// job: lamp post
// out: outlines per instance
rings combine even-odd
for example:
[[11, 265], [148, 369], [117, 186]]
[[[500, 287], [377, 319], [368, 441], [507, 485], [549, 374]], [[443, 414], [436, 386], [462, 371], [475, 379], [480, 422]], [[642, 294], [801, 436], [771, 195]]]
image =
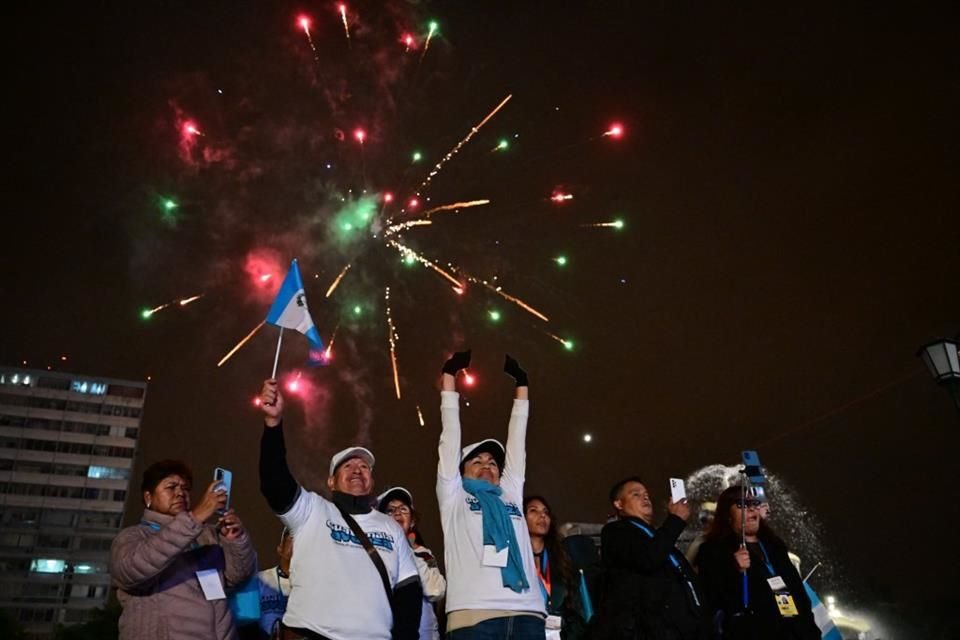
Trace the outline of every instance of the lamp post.
[[935, 381], [940, 385], [948, 389], [951, 394], [958, 409], [960, 409], [960, 356], [958, 356], [958, 341], [953, 339], [942, 339], [925, 345], [918, 350], [917, 355], [923, 359]]

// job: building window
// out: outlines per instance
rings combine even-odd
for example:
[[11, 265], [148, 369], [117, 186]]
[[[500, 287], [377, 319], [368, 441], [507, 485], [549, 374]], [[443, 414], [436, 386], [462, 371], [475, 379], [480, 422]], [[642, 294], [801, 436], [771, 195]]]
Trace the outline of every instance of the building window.
[[80, 529], [92, 529], [115, 530], [120, 526], [121, 514], [116, 514], [96, 512], [82, 512], [79, 517], [79, 522], [77, 526]]
[[128, 479], [130, 474], [128, 469], [117, 468], [113, 467], [91, 465], [87, 471], [87, 477], [100, 479], [104, 478], [109, 479]]
[[73, 380], [70, 390], [74, 392], [93, 395], [105, 395], [107, 391], [107, 386], [105, 383], [91, 382], [93, 381]]
[[35, 559], [31, 562], [30, 571], [37, 573], [63, 573], [65, 566], [65, 561], [61, 559]]
[[19, 620], [23, 622], [52, 622], [54, 618], [55, 609], [20, 609], [18, 613]]
[[105, 563], [91, 562], [79, 563], [73, 566], [73, 572], [76, 574], [87, 574], [106, 573], [107, 569]]
[[73, 526], [75, 515], [72, 511], [64, 510], [46, 509], [39, 518], [42, 525], [62, 526], [64, 527]]

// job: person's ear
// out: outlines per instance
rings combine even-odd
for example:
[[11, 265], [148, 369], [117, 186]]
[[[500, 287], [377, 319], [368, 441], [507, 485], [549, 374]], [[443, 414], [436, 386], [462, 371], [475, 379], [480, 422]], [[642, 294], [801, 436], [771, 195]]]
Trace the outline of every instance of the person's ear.
[[335, 484], [334, 480], [334, 476], [329, 476], [326, 483], [329, 490], [333, 492]]
[[152, 498], [151, 492], [147, 491], [143, 491], [143, 500], [146, 507], [147, 508], [151, 508]]

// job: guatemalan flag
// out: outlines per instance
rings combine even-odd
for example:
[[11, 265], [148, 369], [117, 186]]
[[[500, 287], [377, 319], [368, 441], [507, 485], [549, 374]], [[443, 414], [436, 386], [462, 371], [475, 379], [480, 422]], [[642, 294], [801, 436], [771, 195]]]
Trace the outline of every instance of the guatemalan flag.
[[827, 608], [808, 584], [804, 581], [804, 586], [812, 606], [812, 611], [817, 625], [821, 632], [822, 640], [842, 640], [842, 636], [831, 618]]
[[297, 260], [293, 259], [289, 270], [267, 315], [266, 322], [284, 328], [293, 329], [306, 336], [311, 346], [309, 360], [310, 364], [319, 364], [323, 362], [322, 355], [323, 343], [309, 312], [303, 284]]

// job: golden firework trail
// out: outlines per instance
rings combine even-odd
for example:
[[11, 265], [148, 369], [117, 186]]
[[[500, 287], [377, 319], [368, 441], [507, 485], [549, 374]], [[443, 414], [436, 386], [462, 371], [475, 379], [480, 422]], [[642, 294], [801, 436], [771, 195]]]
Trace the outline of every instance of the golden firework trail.
[[332, 356], [332, 348], [336, 339], [340, 324], [337, 324], [334, 329], [328, 344], [324, 351], [323, 359], [330, 360]]
[[470, 282], [481, 285], [497, 295], [518, 306], [532, 315], [548, 323], [550, 319], [545, 315], [521, 299], [514, 296], [502, 290], [502, 287], [493, 285], [486, 281], [464, 274], [464, 277]]
[[621, 229], [625, 226], [622, 220], [616, 220], [614, 221], [597, 223], [583, 224], [579, 225], [582, 227], [589, 228], [612, 228]]
[[147, 311], [143, 315], [145, 317], [149, 317], [158, 312], [170, 306], [171, 303], [165, 303]]
[[395, 248], [405, 257], [411, 257], [427, 267], [431, 269], [452, 283], [456, 287], [462, 288], [462, 282], [446, 271], [431, 261], [410, 248], [394, 240], [388, 240], [387, 244]]
[[421, 215], [426, 216], [438, 212], [486, 205], [492, 202], [488, 199], [481, 199], [477, 200], [467, 201], [438, 206], [423, 212]]
[[385, 299], [386, 315], [388, 326], [388, 337], [395, 389], [397, 399], [401, 398], [396, 350], [396, 345], [398, 338], [395, 326], [392, 317], [392, 311], [390, 301], [390, 287], [385, 287]]
[[543, 333], [554, 340], [558, 342], [566, 348], [568, 349], [572, 348], [573, 344], [572, 342], [548, 331], [543, 330]]
[[418, 219], [400, 223], [394, 224], [387, 227], [384, 232], [384, 236], [388, 237], [395, 234], [417, 226], [425, 226], [432, 225], [432, 220]]
[[220, 367], [241, 348], [265, 325], [265, 321], [261, 321], [258, 325], [239, 342], [218, 362], [217, 367]]
[[425, 426], [425, 421], [423, 415], [423, 414], [419, 405], [416, 406], [416, 407], [419, 423], [421, 427]]
[[181, 307], [189, 304], [203, 297], [203, 293], [199, 295], [197, 295], [187, 298], [181, 299], [178, 303]]
[[420, 196], [421, 192], [440, 171], [446, 162], [456, 155], [463, 146], [468, 143], [473, 136], [512, 98], [512, 93], [505, 98], [479, 123], [471, 128], [470, 132], [436, 164], [431, 172], [415, 190], [416, 195]]
[[339, 9], [343, 24], [347, 42], [349, 47], [350, 43], [350, 35], [347, 17], [346, 12], [346, 5], [342, 3], [339, 5]]
[[329, 298], [337, 287], [348, 271], [352, 265], [348, 263], [342, 270], [335, 279], [328, 289], [325, 297]]

